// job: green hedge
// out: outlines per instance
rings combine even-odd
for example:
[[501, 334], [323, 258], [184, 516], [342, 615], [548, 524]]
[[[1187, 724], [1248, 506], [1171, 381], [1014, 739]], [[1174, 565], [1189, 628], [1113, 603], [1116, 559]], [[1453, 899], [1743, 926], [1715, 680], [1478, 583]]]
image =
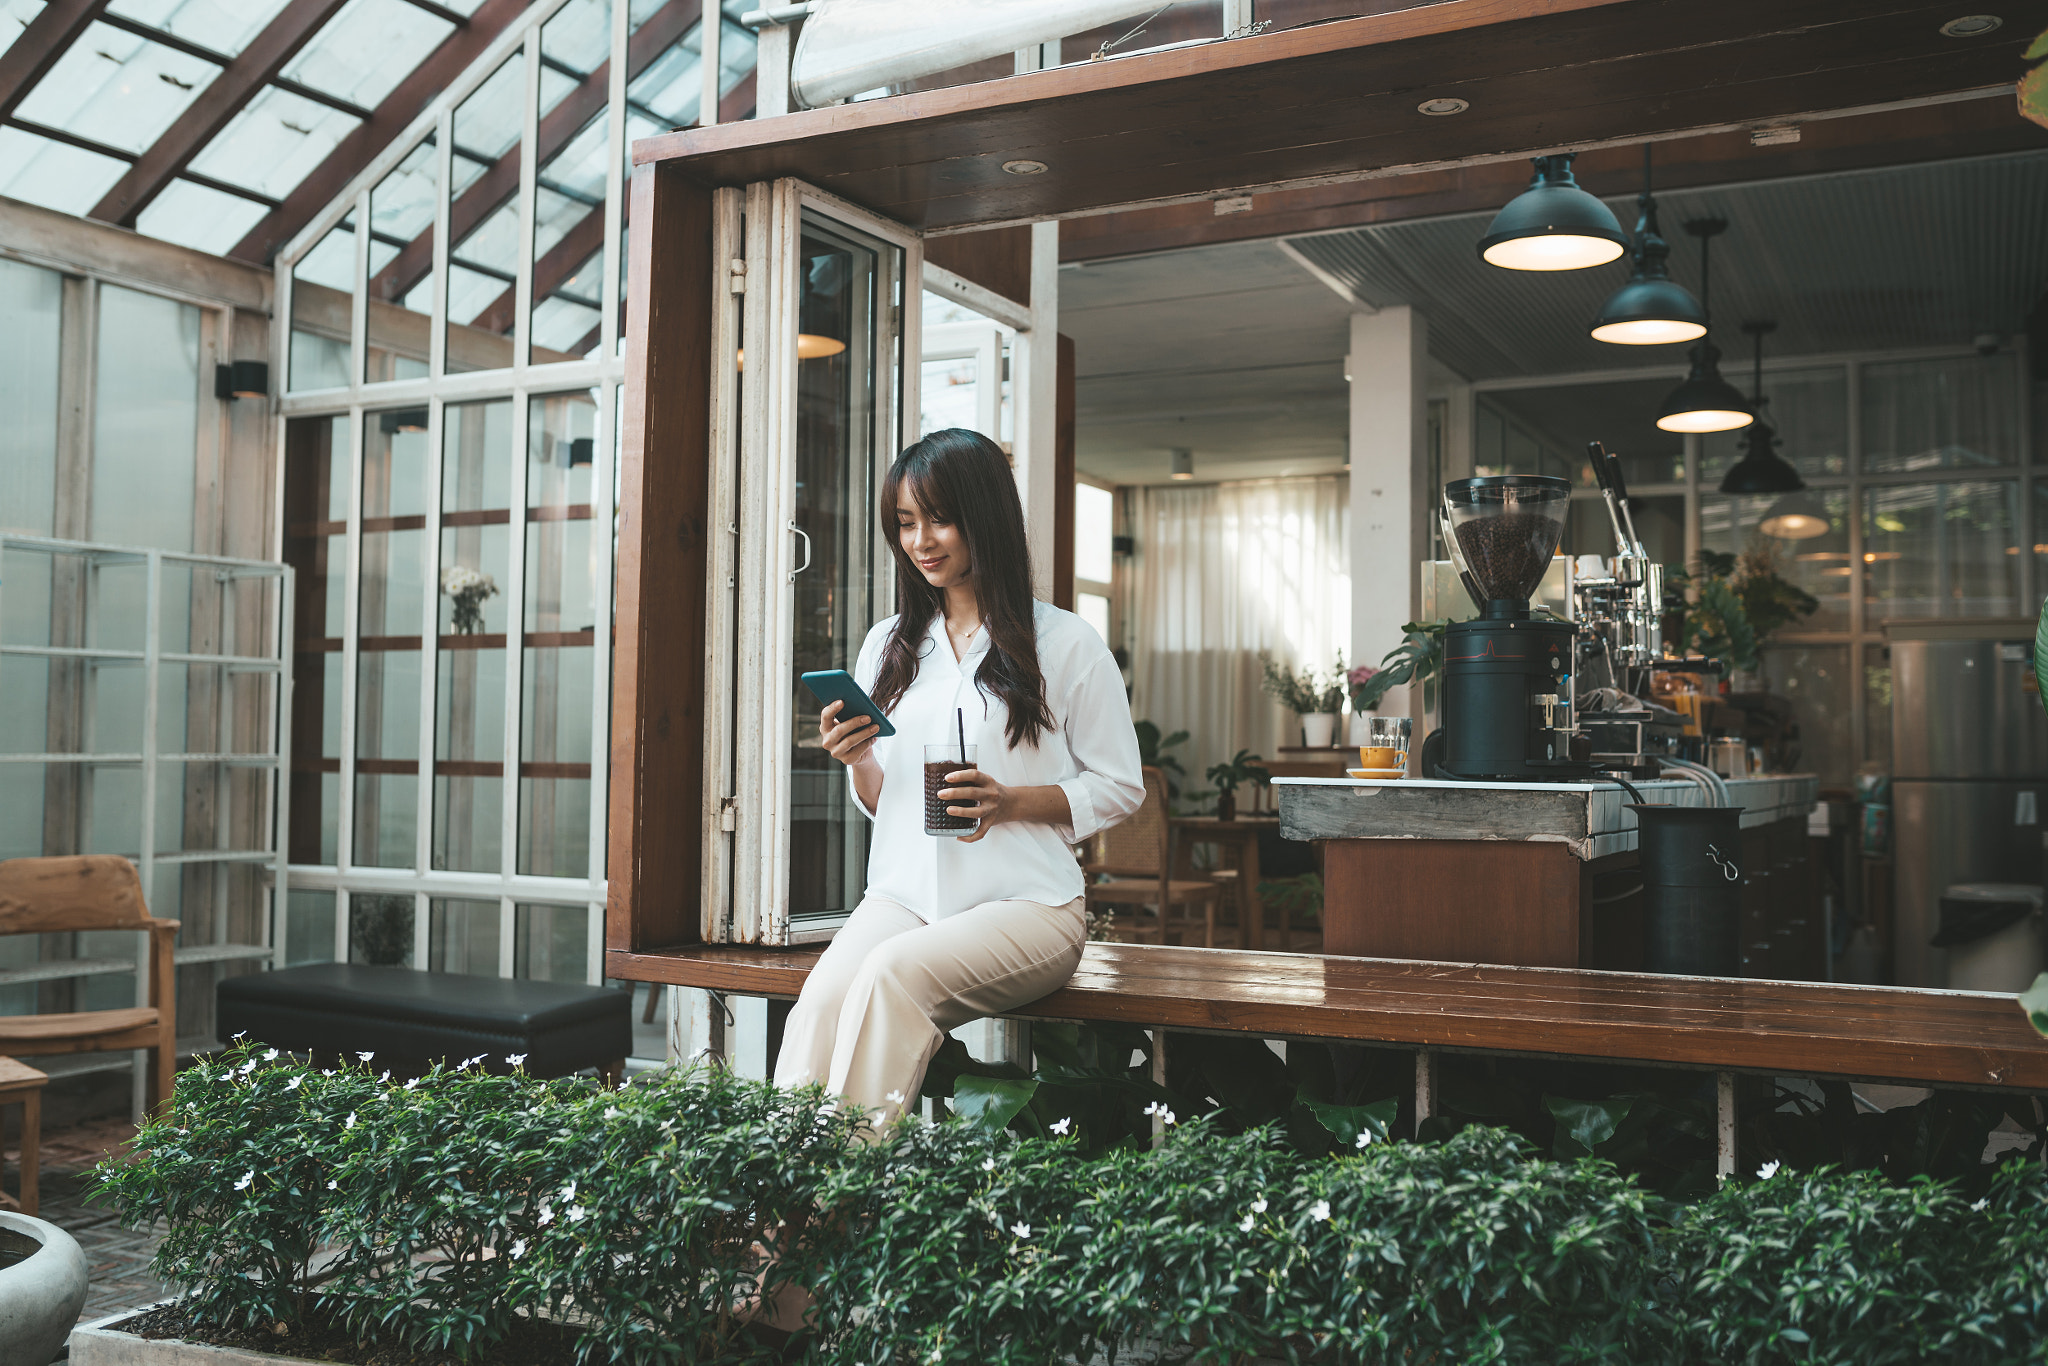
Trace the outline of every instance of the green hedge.
[[[103, 1167], [99, 1190], [128, 1223], [166, 1222], [154, 1269], [187, 1292], [200, 1320], [227, 1326], [295, 1322], [315, 1309], [344, 1315], [367, 1335], [485, 1361], [517, 1316], [548, 1315], [577, 1325], [589, 1361], [712, 1363], [772, 1357], [732, 1312], [762, 1274], [811, 1288], [821, 1324], [804, 1359], [841, 1365], [1046, 1362], [1152, 1338], [1220, 1363], [1258, 1354], [1303, 1362], [2016, 1362], [2048, 1359], [2048, 1182], [2036, 1164], [2008, 1163], [1976, 1201], [1927, 1178], [1893, 1186], [1876, 1174], [1786, 1170], [1729, 1184], [1692, 1205], [1664, 1201], [1598, 1158], [1558, 1162], [1502, 1130], [1470, 1127], [1439, 1143], [1375, 1142], [1306, 1157], [1267, 1128], [1230, 1136], [1205, 1123], [1176, 1126], [1158, 1150], [1119, 1147], [1089, 1158], [1067, 1137], [1024, 1138], [976, 1123], [907, 1121], [871, 1143], [817, 1091], [786, 1093], [715, 1070], [676, 1072], [620, 1091], [456, 1068], [400, 1084], [361, 1066], [314, 1072], [268, 1052], [238, 1050], [180, 1074], [173, 1109], [141, 1131], [132, 1160]], [[306, 1287], [316, 1245], [335, 1252], [331, 1277]]]

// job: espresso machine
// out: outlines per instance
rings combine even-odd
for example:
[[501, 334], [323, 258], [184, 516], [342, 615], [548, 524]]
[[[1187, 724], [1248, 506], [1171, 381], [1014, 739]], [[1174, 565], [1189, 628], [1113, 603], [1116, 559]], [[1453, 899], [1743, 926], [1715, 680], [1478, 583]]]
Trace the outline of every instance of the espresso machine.
[[1564, 478], [1510, 475], [1461, 479], [1445, 486], [1443, 510], [1452, 556], [1480, 615], [1446, 627], [1440, 724], [1421, 756], [1426, 774], [1469, 780], [1569, 781], [1593, 775], [1590, 751], [1575, 725], [1571, 682], [1575, 670], [1577, 629], [1571, 621], [1532, 611], [1530, 600], [1556, 554], [1564, 532], [1571, 487]]

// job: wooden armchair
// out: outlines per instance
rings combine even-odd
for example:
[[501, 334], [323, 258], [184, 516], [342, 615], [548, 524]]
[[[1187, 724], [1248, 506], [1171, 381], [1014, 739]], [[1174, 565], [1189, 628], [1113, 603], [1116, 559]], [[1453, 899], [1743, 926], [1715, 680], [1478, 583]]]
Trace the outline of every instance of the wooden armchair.
[[153, 1109], [170, 1097], [176, 1060], [176, 1024], [174, 942], [180, 922], [150, 916], [136, 869], [124, 858], [103, 855], [0, 860], [0, 935], [115, 930], [146, 931], [149, 935], [148, 1006], [87, 1012], [0, 1016], [0, 1052], [37, 1055], [146, 1049], [152, 1054], [145, 1084], [146, 1107]]
[[[1176, 879], [1171, 876], [1171, 831], [1165, 775], [1154, 766], [1143, 769], [1146, 796], [1142, 805], [1130, 818], [1095, 837], [1083, 870], [1091, 879], [1085, 891], [1090, 912], [1110, 907], [1109, 934], [1114, 941], [1163, 943], [1170, 932], [1182, 942], [1213, 946], [1219, 886], [1210, 879]], [[1198, 941], [1194, 910], [1202, 909]], [[1107, 881], [1091, 880], [1104, 874]]]

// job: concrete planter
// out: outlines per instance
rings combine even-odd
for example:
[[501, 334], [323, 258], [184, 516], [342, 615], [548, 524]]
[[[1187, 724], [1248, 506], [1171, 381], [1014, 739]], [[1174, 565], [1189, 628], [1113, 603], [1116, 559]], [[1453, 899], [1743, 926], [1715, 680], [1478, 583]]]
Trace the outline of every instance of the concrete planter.
[[110, 1326], [139, 1315], [144, 1310], [131, 1308], [79, 1327], [71, 1334], [69, 1366], [256, 1366], [277, 1363], [307, 1363], [309, 1359], [171, 1339], [146, 1339]]
[[88, 1284], [87, 1265], [80, 1247], [68, 1233], [46, 1221], [14, 1213], [0, 1212], [0, 1252], [27, 1253], [24, 1258], [0, 1269], [0, 1366], [48, 1366], [69, 1333], [85, 1300]]

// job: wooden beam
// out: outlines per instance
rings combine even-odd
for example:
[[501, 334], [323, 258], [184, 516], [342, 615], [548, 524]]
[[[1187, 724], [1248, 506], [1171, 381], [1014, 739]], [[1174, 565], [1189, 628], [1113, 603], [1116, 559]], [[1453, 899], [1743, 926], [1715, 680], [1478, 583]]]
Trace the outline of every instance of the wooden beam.
[[89, 217], [132, 227], [140, 213], [303, 47], [342, 6], [346, 0], [291, 0], [216, 77], [211, 80], [163, 133], [139, 157], [90, 212]]
[[[636, 160], [672, 162], [710, 186], [795, 176], [909, 226], [931, 231], [1067, 217], [1132, 206], [1515, 159], [1538, 152], [1625, 143], [1854, 108], [1921, 102], [2011, 85], [2022, 38], [1943, 39], [1937, 32], [1953, 8], [1933, 0], [1880, 0], [1850, 8], [1831, 0], [1731, 0], [1706, 8], [1686, 0], [1447, 0], [1437, 4], [1237, 40], [645, 139], [635, 145]], [[1452, 94], [1470, 102], [1468, 111], [1448, 118], [1420, 114], [1419, 101]], [[1045, 173], [1017, 175], [1002, 168], [1021, 159], [1045, 163]]]
[[617, 602], [609, 808], [610, 847], [606, 945], [616, 951], [698, 939], [703, 782], [706, 567], [712, 313], [711, 194], [683, 177], [654, 167], [637, 167], [633, 173], [626, 382], [618, 497]]
[[1030, 304], [1031, 230], [1022, 225], [930, 238], [926, 244], [926, 263], [940, 267], [1028, 308]]
[[50, 0], [0, 55], [0, 117], [9, 116], [76, 39], [80, 38], [106, 7], [107, 0]]
[[[563, 96], [539, 119], [534, 162], [542, 168], [592, 119], [604, 111], [610, 83], [608, 58]], [[450, 207], [450, 243], [459, 244], [518, 190], [521, 150], [516, 143], [459, 195]], [[702, 0], [668, 0], [628, 40], [628, 83], [698, 22]], [[433, 229], [429, 226], [404, 247], [371, 279], [370, 297], [395, 300], [405, 297], [432, 269]]]
[[286, 196], [282, 204], [259, 221], [228, 254], [236, 259], [267, 264], [276, 253], [337, 197], [374, 158], [410, 127], [428, 105], [464, 72], [528, 6], [528, 0], [485, 0], [465, 23], [449, 36], [379, 103], [369, 119], [343, 138], [315, 169]]
[[[1464, 213], [1492, 212], [1527, 186], [1528, 164], [1513, 160], [1254, 195], [1252, 210], [1218, 216], [1211, 200], [1066, 219], [1061, 228], [1061, 261], [1092, 261], [1189, 247], [1294, 235]], [[2008, 95], [1809, 122], [1801, 126], [1798, 143], [1757, 147], [1746, 130], [1659, 142], [1655, 152], [1655, 182], [1659, 191], [1792, 178], [2016, 151], [2048, 149], [2048, 130], [2013, 118]], [[1575, 166], [1580, 185], [1611, 201], [1640, 187], [1640, 149], [1624, 147], [1583, 152]], [[964, 235], [930, 239], [928, 251], [942, 242], [972, 240]], [[1631, 209], [1623, 214], [1625, 227], [1633, 224]]]

